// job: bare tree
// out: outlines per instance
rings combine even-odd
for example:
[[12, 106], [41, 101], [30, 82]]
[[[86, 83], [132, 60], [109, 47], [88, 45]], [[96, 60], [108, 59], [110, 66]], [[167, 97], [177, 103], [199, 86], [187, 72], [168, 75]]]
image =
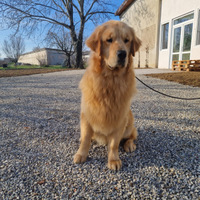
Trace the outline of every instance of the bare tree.
[[20, 36], [11, 36], [10, 35], [9, 40], [4, 40], [2, 47], [2, 50], [9, 59], [16, 64], [21, 54], [23, 54], [25, 50], [25, 44], [24, 39]]
[[74, 49], [76, 57], [76, 67], [82, 67], [82, 44], [83, 36], [85, 25], [88, 21], [96, 22], [98, 21], [99, 23], [109, 18], [110, 15], [114, 15], [113, 10], [117, 8], [106, 0], [39, 0], [4, 0], [0, 2], [0, 17], [2, 20], [2, 25], [7, 23], [7, 28], [14, 28], [18, 31], [23, 31], [30, 34], [38, 33], [38, 31], [42, 31], [42, 32], [50, 30], [57, 30], [58, 26], [62, 26], [69, 30], [74, 45]]
[[34, 51], [37, 51], [41, 49], [39, 46], [36, 46], [35, 48], [34, 46], [32, 50]]
[[67, 68], [71, 68], [71, 57], [74, 53], [74, 44], [72, 40], [69, 32], [65, 31], [64, 27], [60, 27], [62, 28], [60, 29], [56, 32], [49, 31], [45, 40], [49, 47], [54, 47], [61, 50], [65, 53], [66, 57], [66, 60], [63, 62], [69, 67]]

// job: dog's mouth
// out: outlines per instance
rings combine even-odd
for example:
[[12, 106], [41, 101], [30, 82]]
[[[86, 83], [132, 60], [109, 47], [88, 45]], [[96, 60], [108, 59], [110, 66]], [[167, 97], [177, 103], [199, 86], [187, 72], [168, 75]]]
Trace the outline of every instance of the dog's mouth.
[[125, 60], [119, 60], [117, 64], [118, 65], [122, 68], [124, 68], [125, 64]]
[[114, 67], [110, 67], [112, 66], [108, 65], [108, 68], [113, 71], [114, 70], [118, 70], [120, 68], [124, 68], [125, 67], [124, 63], [118, 63], [118, 65]]
[[109, 64], [108, 66], [110, 70], [114, 70], [115, 68], [110, 66]]

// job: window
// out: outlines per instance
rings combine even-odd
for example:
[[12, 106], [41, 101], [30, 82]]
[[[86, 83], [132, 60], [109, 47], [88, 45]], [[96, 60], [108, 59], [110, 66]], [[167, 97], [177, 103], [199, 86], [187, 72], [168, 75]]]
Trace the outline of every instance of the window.
[[198, 15], [198, 19], [197, 32], [197, 36], [196, 45], [200, 45], [200, 9]]
[[162, 27], [162, 49], [167, 49], [168, 47], [168, 35], [169, 23], [165, 23], [167, 24], [163, 24]]
[[181, 18], [178, 19], [174, 21], [174, 25], [184, 22], [190, 20], [194, 18], [194, 13], [190, 14]]

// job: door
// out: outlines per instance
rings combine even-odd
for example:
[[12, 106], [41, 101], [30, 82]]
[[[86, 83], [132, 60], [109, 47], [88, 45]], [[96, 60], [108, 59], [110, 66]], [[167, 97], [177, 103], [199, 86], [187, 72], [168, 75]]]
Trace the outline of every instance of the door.
[[173, 37], [172, 54], [172, 61], [175, 60], [189, 60], [190, 58], [191, 47], [192, 37], [193, 23], [186, 23], [176, 26], [174, 26], [173, 31]]

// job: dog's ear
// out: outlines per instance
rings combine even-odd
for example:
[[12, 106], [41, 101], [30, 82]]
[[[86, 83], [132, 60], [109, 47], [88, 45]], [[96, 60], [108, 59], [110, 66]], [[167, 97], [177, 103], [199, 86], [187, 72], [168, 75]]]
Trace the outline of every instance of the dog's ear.
[[131, 53], [133, 56], [134, 58], [135, 56], [135, 54], [139, 49], [142, 43], [140, 39], [136, 36], [135, 32], [132, 28], [132, 33], [133, 37], [131, 45]]
[[86, 41], [86, 45], [93, 51], [97, 53], [99, 55], [101, 55], [101, 35], [103, 31], [105, 28], [105, 27], [101, 25], [102, 26], [97, 27], [93, 33], [91, 35]]

